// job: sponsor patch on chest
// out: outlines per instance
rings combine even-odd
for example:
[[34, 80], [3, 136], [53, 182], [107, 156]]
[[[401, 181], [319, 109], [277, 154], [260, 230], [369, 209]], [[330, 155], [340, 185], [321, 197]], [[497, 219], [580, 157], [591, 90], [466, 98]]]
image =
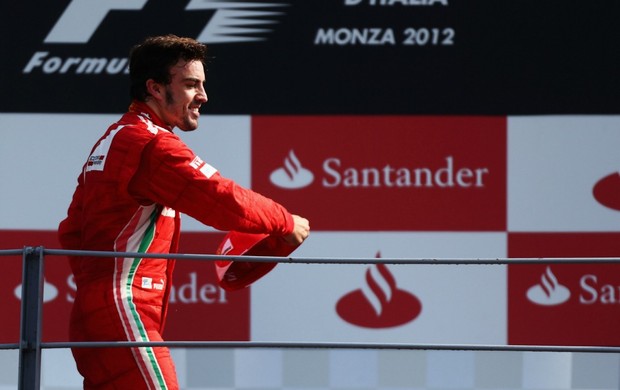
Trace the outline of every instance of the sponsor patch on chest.
[[154, 282], [153, 283], [153, 279], [149, 277], [142, 277], [141, 286], [142, 288], [147, 289], [163, 290], [165, 284], [163, 279], [160, 279], [160, 283]]

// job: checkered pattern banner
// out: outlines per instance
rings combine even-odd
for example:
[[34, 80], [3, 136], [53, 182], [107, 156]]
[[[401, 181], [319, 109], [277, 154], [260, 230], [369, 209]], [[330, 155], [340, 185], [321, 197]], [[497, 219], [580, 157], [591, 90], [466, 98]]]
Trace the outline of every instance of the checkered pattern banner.
[[[235, 293], [218, 289], [212, 265], [206, 262], [178, 262], [165, 338], [169, 340], [196, 340], [413, 343], [513, 345], [618, 345], [620, 264], [447, 265], [440, 260], [454, 258], [620, 257], [620, 169], [620, 118], [616, 116], [427, 117], [408, 116], [206, 116], [198, 131], [181, 135], [197, 154], [227, 176], [284, 204], [292, 212], [309, 218], [313, 233], [292, 257], [382, 258], [437, 258], [437, 265], [281, 264], [249, 288]], [[613, 354], [490, 352], [317, 350], [177, 350], [173, 353], [182, 387], [195, 389], [618, 389], [619, 357]], [[7, 133], [0, 146], [0, 179], [3, 184], [0, 248], [20, 248], [27, 244], [57, 247], [55, 228], [64, 215], [75, 184], [74, 179], [92, 143], [117, 115], [89, 115], [1, 114]], [[66, 340], [67, 318], [76, 287], [64, 259], [50, 258], [46, 264], [43, 340]], [[0, 282], [0, 300], [7, 319], [0, 326], [1, 342], [16, 342], [18, 335], [21, 273], [20, 258], [9, 258]], [[43, 386], [47, 389], [73, 389], [81, 386], [68, 350], [44, 352]], [[188, 253], [212, 253], [224, 235], [185, 216], [181, 251]], [[0, 389], [15, 387], [17, 354], [1, 352]], [[24, 191], [24, 177], [36, 187]], [[20, 164], [26, 154], [32, 161]]]

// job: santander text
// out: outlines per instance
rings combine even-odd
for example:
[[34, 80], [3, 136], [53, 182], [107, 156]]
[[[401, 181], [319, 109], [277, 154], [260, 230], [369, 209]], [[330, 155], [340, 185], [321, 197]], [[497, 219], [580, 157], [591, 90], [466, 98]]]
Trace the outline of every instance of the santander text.
[[616, 286], [609, 284], [599, 284], [598, 278], [596, 275], [589, 274], [581, 276], [580, 285], [582, 292], [579, 297], [579, 302], [586, 305], [594, 304], [598, 302], [604, 304], [615, 304], [620, 303], [620, 286]]
[[436, 169], [425, 167], [410, 168], [406, 167], [393, 167], [388, 164], [381, 167], [343, 167], [340, 158], [327, 158], [322, 165], [325, 176], [322, 181], [323, 186], [330, 188], [341, 186], [346, 187], [370, 187], [374, 188], [385, 187], [405, 188], [410, 187], [418, 188], [447, 187], [458, 187], [462, 188], [477, 187], [484, 187], [486, 178], [489, 174], [489, 169], [483, 167], [475, 168], [463, 167], [455, 169], [453, 156], [447, 156], [443, 167]]

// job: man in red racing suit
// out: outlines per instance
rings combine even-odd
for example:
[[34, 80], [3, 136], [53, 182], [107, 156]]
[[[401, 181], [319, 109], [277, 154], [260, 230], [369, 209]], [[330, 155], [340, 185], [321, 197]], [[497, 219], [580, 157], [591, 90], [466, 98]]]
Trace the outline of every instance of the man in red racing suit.
[[[127, 113], [99, 139], [83, 167], [67, 216], [59, 225], [59, 237], [62, 247], [67, 249], [149, 253], [177, 252], [181, 212], [218, 229], [280, 235], [291, 243], [304, 241], [309, 229], [307, 220], [290, 214], [284, 207], [221, 176], [218, 171], [193, 153], [172, 131], [171, 124], [192, 128], [161, 117], [175, 118], [165, 106], [165, 100], [158, 106], [134, 99]], [[119, 256], [114, 258], [84, 256], [69, 258], [77, 287], [70, 323], [70, 341], [161, 341], [174, 265], [174, 260]], [[77, 348], [72, 349], [79, 372], [84, 376], [84, 387], [89, 389], [178, 389], [174, 365], [166, 347], [105, 348]], [[175, 74], [168, 92], [178, 101], [182, 99], [174, 95]], [[204, 91], [189, 99], [188, 105], [195, 105]], [[191, 111], [183, 115], [192, 119]]]

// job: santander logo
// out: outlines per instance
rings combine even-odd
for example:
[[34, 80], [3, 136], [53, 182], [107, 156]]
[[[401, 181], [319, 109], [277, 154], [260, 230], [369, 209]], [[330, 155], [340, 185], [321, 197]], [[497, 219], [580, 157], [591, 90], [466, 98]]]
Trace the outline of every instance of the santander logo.
[[540, 283], [533, 286], [527, 291], [527, 298], [532, 302], [539, 305], [550, 306], [562, 304], [568, 300], [571, 294], [569, 289], [559, 283], [557, 278], [552, 272], [550, 267], [547, 267], [545, 271], [541, 276]]
[[[49, 283], [44, 279], [44, 285], [43, 302], [46, 303], [52, 301], [56, 298], [58, 294], [58, 290], [53, 284]], [[14, 290], [14, 294], [17, 299], [21, 301], [22, 295], [22, 284], [19, 284]]]
[[270, 179], [273, 184], [279, 187], [287, 189], [297, 189], [306, 187], [312, 183], [314, 179], [314, 176], [311, 171], [303, 167], [292, 149], [284, 160], [284, 166], [273, 171], [270, 176]]
[[601, 178], [593, 187], [593, 196], [598, 202], [604, 206], [615, 210], [620, 211], [620, 173], [616, 172]]
[[[461, 165], [454, 156], [448, 155], [439, 162], [439, 167], [423, 166], [410, 167], [390, 164], [383, 164], [376, 166], [361, 166], [345, 165], [341, 158], [335, 157], [328, 157], [323, 160], [319, 181], [324, 188], [334, 188], [341, 187], [353, 189], [360, 188], [486, 188], [491, 169], [487, 167], [470, 167]], [[270, 176], [271, 183], [279, 187], [289, 189], [298, 189], [310, 185], [314, 180], [314, 174], [303, 166], [292, 149], [284, 160], [284, 166], [273, 171]]]
[[421, 313], [422, 305], [419, 299], [414, 295], [398, 288], [395, 279], [385, 264], [377, 264], [368, 268], [366, 274], [366, 284], [360, 288], [350, 292], [342, 297], [336, 304], [336, 311], [341, 318], [351, 324], [367, 328], [388, 328], [402, 325], [414, 320]]

